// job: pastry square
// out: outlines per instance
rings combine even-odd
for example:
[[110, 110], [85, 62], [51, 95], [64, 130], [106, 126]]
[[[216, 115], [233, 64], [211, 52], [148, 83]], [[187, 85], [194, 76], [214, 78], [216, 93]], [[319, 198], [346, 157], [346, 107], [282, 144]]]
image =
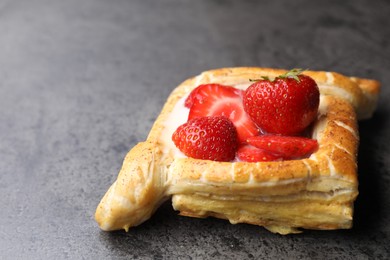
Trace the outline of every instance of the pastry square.
[[178, 126], [186, 122], [189, 110], [184, 107], [184, 100], [194, 88], [201, 84], [210, 83], [217, 83], [244, 89], [251, 84], [249, 80], [262, 76], [275, 77], [286, 72], [286, 70], [249, 67], [238, 67], [213, 70], [207, 71], [182, 83], [172, 92], [153, 126], [146, 140], [133, 147], [126, 156], [117, 179], [104, 196], [97, 208], [95, 217], [101, 229], [108, 231], [122, 229], [126, 230], [147, 220], [164, 200], [172, 198], [173, 207], [182, 215], [202, 218], [211, 216], [228, 220], [232, 223], [247, 223], [262, 226], [273, 232], [283, 234], [296, 233], [304, 229], [346, 229], [352, 227], [353, 217], [353, 204], [358, 194], [357, 157], [359, 138], [357, 120], [369, 118], [375, 110], [379, 92], [379, 81], [345, 76], [334, 72], [306, 71], [302, 73], [314, 78], [320, 90], [320, 104], [317, 117], [313, 127], [312, 138], [318, 141], [320, 148], [307, 159], [266, 162], [218, 162], [188, 158], [177, 149], [171, 140], [171, 136]]

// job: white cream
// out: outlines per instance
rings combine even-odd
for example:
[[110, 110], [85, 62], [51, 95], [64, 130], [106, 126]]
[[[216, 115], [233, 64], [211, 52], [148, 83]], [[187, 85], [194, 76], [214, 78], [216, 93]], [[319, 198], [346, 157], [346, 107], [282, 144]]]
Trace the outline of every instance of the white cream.
[[242, 83], [234, 85], [234, 87], [238, 89], [245, 90], [252, 84], [254, 83], [249, 81], [248, 83]]
[[172, 140], [172, 136], [176, 129], [181, 125], [187, 122], [189, 111], [189, 109], [184, 106], [185, 99], [187, 98], [187, 94], [179, 100], [175, 105], [171, 112], [168, 116], [166, 120], [163, 124], [163, 129], [160, 137], [160, 141], [163, 145], [164, 149], [163, 152], [166, 154], [174, 153], [173, 154], [175, 158], [179, 158], [186, 157], [175, 145]]

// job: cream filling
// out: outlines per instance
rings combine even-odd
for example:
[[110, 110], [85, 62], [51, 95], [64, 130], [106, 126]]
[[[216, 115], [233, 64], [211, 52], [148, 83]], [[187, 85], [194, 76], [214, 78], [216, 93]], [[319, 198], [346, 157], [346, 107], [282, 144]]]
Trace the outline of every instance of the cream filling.
[[175, 158], [187, 158], [175, 145], [172, 140], [172, 136], [176, 129], [187, 121], [189, 112], [189, 109], [184, 106], [184, 102], [188, 95], [183, 97], [176, 103], [171, 112], [167, 117], [166, 121], [163, 124], [163, 129], [160, 136], [159, 141], [162, 145], [163, 149], [163, 153], [171, 155]]

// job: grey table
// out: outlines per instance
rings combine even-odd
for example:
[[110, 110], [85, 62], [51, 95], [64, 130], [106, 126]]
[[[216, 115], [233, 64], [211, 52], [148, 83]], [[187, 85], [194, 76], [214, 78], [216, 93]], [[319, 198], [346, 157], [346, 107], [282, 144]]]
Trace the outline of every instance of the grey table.
[[[268, 1], [214, 1], [166, 0], [159, 1], [93, 0], [14, 0], [1, 0], [0, 6], [0, 259], [91, 259], [120, 258], [159, 259], [163, 258], [196, 259], [267, 259], [386, 259], [390, 259], [390, 172], [389, 88], [390, 74], [390, 3], [386, 1]], [[243, 224], [231, 225], [226, 221], [214, 219], [195, 219], [178, 216], [169, 203], [164, 204], [149, 221], [127, 233], [121, 231], [110, 233], [100, 231], [93, 219], [94, 210], [105, 191], [114, 180], [128, 149], [145, 138], [166, 99], [175, 86], [185, 79], [208, 69], [231, 66], [256, 66], [290, 68], [296, 67], [338, 71], [346, 74], [378, 79], [384, 83], [378, 109], [373, 118], [360, 124], [361, 142], [359, 157], [360, 194], [356, 203], [355, 221], [353, 230], [327, 231], [307, 231], [299, 235], [283, 236], [272, 234], [262, 228]]]

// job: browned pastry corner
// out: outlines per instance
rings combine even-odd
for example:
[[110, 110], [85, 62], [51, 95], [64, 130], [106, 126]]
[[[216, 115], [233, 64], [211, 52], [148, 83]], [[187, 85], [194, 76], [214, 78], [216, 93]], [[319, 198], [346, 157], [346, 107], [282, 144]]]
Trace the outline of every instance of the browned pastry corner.
[[201, 218], [210, 216], [227, 219], [232, 223], [247, 223], [263, 226], [273, 232], [284, 234], [300, 232], [300, 228], [309, 229], [342, 229], [351, 228], [353, 216], [353, 204], [358, 194], [357, 167], [357, 155], [359, 139], [357, 120], [370, 118], [376, 107], [379, 91], [379, 82], [374, 80], [349, 77], [333, 72], [305, 71], [304, 73], [314, 79], [318, 85], [321, 93], [319, 110], [312, 137], [318, 140], [319, 149], [308, 158], [299, 160], [249, 163], [245, 162], [218, 162], [188, 158], [182, 155], [175, 147], [170, 138], [176, 127], [184, 99], [198, 85], [206, 83], [217, 83], [244, 88], [250, 85], [248, 80], [262, 76], [275, 77], [286, 72], [285, 70], [264, 68], [241, 67], [218, 69], [205, 72], [180, 84], [171, 94], [154, 124], [145, 142], [141, 142], [129, 151], [118, 176], [101, 201], [96, 210], [95, 217], [101, 229], [108, 231], [129, 228], [140, 224], [149, 218], [164, 200], [172, 198], [173, 206], [182, 215]]

